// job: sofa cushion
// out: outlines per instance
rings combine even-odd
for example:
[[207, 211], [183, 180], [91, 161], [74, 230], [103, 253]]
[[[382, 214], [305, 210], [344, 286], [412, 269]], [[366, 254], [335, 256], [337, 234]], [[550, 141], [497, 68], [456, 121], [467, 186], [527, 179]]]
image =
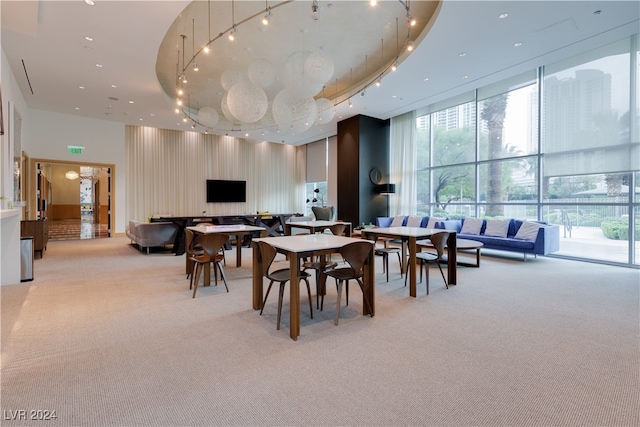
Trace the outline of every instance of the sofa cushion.
[[429, 218], [426, 227], [427, 228], [432, 229], [436, 228], [436, 223], [440, 221], [444, 221], [445, 220], [444, 218], [430, 217]]
[[409, 216], [407, 220], [406, 226], [409, 227], [419, 227], [421, 226], [422, 218], [421, 216]]
[[465, 218], [463, 222], [462, 227], [460, 234], [479, 235], [483, 224], [483, 220], [476, 218]]
[[394, 216], [392, 221], [390, 225], [390, 227], [398, 227], [403, 226], [404, 222], [405, 216], [399, 215], [395, 215], [397, 216]]
[[510, 221], [506, 219], [486, 219], [486, 227], [483, 235], [489, 236], [498, 237], [507, 237], [508, 230]]
[[537, 237], [539, 229], [542, 224], [532, 221], [524, 221], [518, 230], [514, 238], [520, 240], [535, 241]]

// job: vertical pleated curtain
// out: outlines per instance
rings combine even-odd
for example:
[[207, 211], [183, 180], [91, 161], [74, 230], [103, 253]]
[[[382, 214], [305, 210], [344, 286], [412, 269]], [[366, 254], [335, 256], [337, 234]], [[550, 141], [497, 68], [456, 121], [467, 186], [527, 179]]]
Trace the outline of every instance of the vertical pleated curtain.
[[[253, 144], [244, 140], [230, 137], [127, 125], [125, 129], [126, 169], [127, 176], [126, 193], [126, 221], [132, 219], [144, 221], [151, 215], [159, 213], [180, 216], [244, 214], [266, 211], [277, 213], [289, 213], [302, 212], [304, 208], [303, 198], [305, 169], [303, 148], [280, 144], [267, 143]], [[247, 184], [247, 203], [206, 203], [206, 179], [245, 180]]]
[[412, 111], [391, 119], [390, 165], [390, 183], [395, 184], [396, 191], [395, 195], [389, 195], [390, 211], [390, 215], [412, 215], [416, 214], [417, 206], [416, 202], [417, 198], [417, 184], [416, 180], [417, 172], [417, 162], [415, 153], [417, 144], [416, 117], [416, 112]]

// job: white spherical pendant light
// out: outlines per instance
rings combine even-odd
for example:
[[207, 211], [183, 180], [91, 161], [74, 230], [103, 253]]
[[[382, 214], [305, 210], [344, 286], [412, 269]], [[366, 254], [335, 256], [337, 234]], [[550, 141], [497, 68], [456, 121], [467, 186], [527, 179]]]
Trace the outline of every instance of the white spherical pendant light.
[[212, 128], [216, 126], [219, 120], [219, 116], [217, 112], [213, 107], [206, 106], [199, 109], [198, 114], [198, 122], [202, 125], [208, 128]]
[[320, 98], [316, 100], [317, 114], [316, 123], [322, 124], [329, 123], [333, 118], [335, 114], [335, 107], [331, 101], [325, 98]]
[[229, 90], [227, 94], [227, 104], [232, 115], [242, 122], [247, 123], [252, 123], [261, 119], [267, 111], [268, 101], [265, 91], [260, 87], [248, 81], [241, 81], [234, 84]]

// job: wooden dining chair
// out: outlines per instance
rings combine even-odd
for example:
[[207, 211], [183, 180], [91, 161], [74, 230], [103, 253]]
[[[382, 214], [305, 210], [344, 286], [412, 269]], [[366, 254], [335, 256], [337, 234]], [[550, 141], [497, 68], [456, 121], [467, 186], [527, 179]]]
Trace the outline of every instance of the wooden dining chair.
[[227, 292], [229, 291], [223, 266], [223, 262], [224, 256], [220, 254], [220, 249], [229, 239], [229, 235], [218, 233], [210, 233], [201, 235], [196, 238], [196, 243], [203, 248], [203, 254], [197, 255], [190, 257], [194, 264], [194, 271], [191, 276], [190, 285], [190, 289], [193, 288], [193, 298], [195, 298], [200, 276], [205, 264], [213, 264], [214, 268], [213, 274], [216, 287], [218, 282], [217, 273], [219, 271]]
[[371, 251], [371, 243], [366, 241], [356, 242], [348, 244], [342, 247], [339, 252], [348, 265], [347, 267], [336, 268], [324, 271], [324, 274], [335, 279], [338, 293], [337, 298], [335, 324], [338, 325], [342, 291], [343, 285], [346, 284], [347, 304], [348, 306], [348, 288], [350, 280], [356, 280], [360, 287], [363, 293], [363, 299], [370, 313], [372, 313], [370, 302], [368, 300], [364, 289], [364, 285], [362, 279], [364, 275], [364, 265]]
[[[317, 257], [314, 259], [304, 262], [302, 265], [303, 272], [309, 269], [315, 270], [316, 288], [316, 308], [322, 311], [322, 307], [320, 304], [320, 295], [324, 295], [325, 291], [324, 286], [325, 281], [322, 275], [325, 270], [331, 269], [337, 267], [338, 263], [332, 259], [331, 254], [324, 257]], [[344, 234], [346, 228], [346, 224], [336, 224], [329, 228], [330, 232], [334, 235], [340, 236]]]
[[[262, 315], [269, 293], [274, 282], [279, 282], [279, 294], [277, 316], [277, 330], [280, 330], [280, 324], [283, 298], [285, 285], [290, 279], [290, 269], [286, 268], [270, 271], [273, 262], [277, 253], [276, 249], [270, 244], [264, 241], [259, 241], [259, 250], [262, 262], [262, 276], [270, 280], [260, 311], [260, 315]], [[312, 303], [308, 278], [310, 274], [304, 271], [299, 271], [298, 277], [306, 282], [307, 291], [309, 300], [310, 316], [313, 320]]]
[[191, 279], [190, 278], [194, 270], [194, 263], [192, 259], [195, 256], [199, 256], [203, 254], [202, 247], [196, 245], [194, 232], [192, 230], [185, 228], [185, 243], [186, 265], [186, 269], [187, 279]]
[[[420, 252], [416, 253], [416, 258], [420, 263], [420, 282], [422, 282], [422, 270], [425, 269], [426, 273], [426, 294], [429, 295], [429, 271], [428, 264], [433, 261], [438, 267], [440, 271], [447, 289], [449, 288], [443, 271], [441, 265], [441, 261], [443, 257], [448, 238], [451, 233], [444, 231], [431, 235], [429, 239], [437, 253], [427, 252]], [[408, 271], [405, 277], [405, 287], [407, 281]]]

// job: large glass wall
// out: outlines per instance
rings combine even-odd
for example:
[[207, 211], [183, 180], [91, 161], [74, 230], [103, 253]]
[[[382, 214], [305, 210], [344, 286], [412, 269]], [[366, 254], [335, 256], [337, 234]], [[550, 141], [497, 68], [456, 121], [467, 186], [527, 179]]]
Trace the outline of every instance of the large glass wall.
[[604, 47], [476, 90], [473, 95], [427, 107], [418, 111], [416, 124], [418, 132], [417, 154], [418, 164], [417, 183], [418, 213], [453, 218], [470, 216], [540, 220], [560, 226], [561, 250], [553, 255], [619, 264], [640, 265], [640, 219], [640, 139], [638, 135], [640, 126], [640, 57], [637, 35]]

